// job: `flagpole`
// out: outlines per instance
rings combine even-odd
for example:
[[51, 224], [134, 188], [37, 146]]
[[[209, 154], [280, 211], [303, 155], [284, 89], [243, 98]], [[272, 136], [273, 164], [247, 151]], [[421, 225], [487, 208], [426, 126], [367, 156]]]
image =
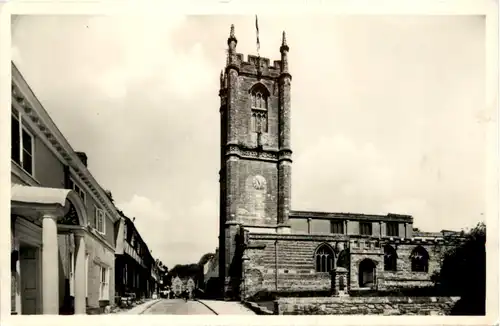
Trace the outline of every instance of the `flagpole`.
[[256, 36], [257, 53], [259, 58], [260, 58], [260, 44], [259, 33], [258, 18], [256, 13], [255, 18]]

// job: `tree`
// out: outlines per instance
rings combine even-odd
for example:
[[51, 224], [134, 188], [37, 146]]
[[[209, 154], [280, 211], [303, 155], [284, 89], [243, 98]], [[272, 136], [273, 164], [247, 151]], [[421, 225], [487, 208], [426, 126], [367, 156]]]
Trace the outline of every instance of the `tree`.
[[202, 266], [206, 264], [207, 262], [213, 258], [215, 254], [213, 253], [207, 253], [203, 255], [200, 259], [198, 263], [198, 264]]
[[467, 233], [463, 233], [464, 241], [457, 246], [447, 251], [444, 256], [442, 266], [440, 272], [435, 274], [433, 278], [441, 290], [443, 294], [449, 295], [460, 296], [461, 300], [457, 304], [451, 314], [460, 315], [485, 315], [486, 291], [486, 251], [485, 247], [486, 237], [486, 227], [484, 223], [480, 223]]
[[215, 255], [214, 253], [205, 253], [200, 259], [198, 263], [198, 274], [196, 278], [198, 288], [204, 288], [204, 265], [212, 259]]

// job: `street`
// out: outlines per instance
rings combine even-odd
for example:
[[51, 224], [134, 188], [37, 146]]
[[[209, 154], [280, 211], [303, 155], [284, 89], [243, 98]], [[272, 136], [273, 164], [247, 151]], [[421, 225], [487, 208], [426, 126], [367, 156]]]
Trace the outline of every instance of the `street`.
[[144, 314], [163, 314], [186, 315], [213, 315], [214, 313], [204, 305], [197, 301], [188, 300], [186, 303], [183, 299], [163, 299], [155, 304], [144, 312]]

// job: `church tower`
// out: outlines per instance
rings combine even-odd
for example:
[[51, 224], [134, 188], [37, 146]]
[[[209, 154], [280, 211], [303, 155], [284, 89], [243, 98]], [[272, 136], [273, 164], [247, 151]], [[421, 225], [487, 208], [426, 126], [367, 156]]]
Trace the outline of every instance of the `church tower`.
[[220, 188], [219, 276], [222, 283], [223, 296], [228, 299], [234, 299], [238, 297], [241, 278], [241, 257], [238, 246], [242, 227], [251, 232], [288, 233], [290, 229], [288, 222], [291, 196], [291, 169], [290, 120], [290, 92], [291, 76], [288, 70], [288, 47], [284, 31], [282, 37], [281, 60], [270, 63], [270, 59], [251, 55], [244, 61], [243, 55], [236, 52], [237, 40], [232, 24], [228, 41], [228, 55], [226, 65], [220, 76], [221, 157]]

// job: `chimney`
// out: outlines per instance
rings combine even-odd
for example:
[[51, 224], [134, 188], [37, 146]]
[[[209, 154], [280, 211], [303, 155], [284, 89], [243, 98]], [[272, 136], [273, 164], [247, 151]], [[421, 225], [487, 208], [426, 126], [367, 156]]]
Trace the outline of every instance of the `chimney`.
[[84, 165], [85, 167], [89, 167], [87, 165], [87, 156], [85, 152], [76, 152], [77, 155]]

